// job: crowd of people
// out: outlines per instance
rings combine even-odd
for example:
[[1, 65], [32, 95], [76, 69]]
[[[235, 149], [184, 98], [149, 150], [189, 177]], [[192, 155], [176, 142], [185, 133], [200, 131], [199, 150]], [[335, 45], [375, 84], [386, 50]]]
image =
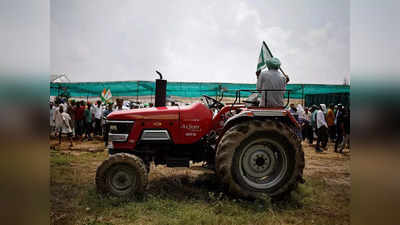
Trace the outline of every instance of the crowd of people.
[[[131, 103], [124, 104], [123, 99], [117, 99], [115, 103], [104, 103], [100, 101], [97, 101], [93, 104], [88, 101], [80, 101], [61, 99], [57, 99], [53, 102], [49, 102], [50, 112], [50, 134], [59, 138], [59, 144], [61, 144], [62, 135], [67, 136], [70, 143], [71, 148], [73, 144], [73, 139], [82, 141], [86, 140], [90, 141], [95, 136], [102, 137], [105, 133], [105, 119], [107, 115], [114, 111], [125, 110], [135, 108], [139, 108], [139, 104]], [[152, 107], [152, 103], [150, 103], [145, 105], [145, 107]]]
[[342, 153], [344, 148], [350, 148], [350, 112], [349, 107], [345, 107], [341, 104], [336, 105], [332, 104], [329, 105], [328, 110], [325, 104], [313, 105], [310, 107], [303, 108], [300, 104], [296, 107], [293, 103], [290, 106], [290, 111], [295, 117], [301, 125], [301, 131], [299, 131], [299, 136], [302, 137], [303, 141], [307, 140], [311, 146], [316, 138], [315, 150], [319, 153], [328, 150], [328, 142], [330, 141], [335, 144], [334, 149], [335, 152]]
[[[117, 99], [116, 102], [104, 103], [98, 100], [93, 104], [88, 101], [79, 101], [71, 100], [69, 101], [57, 98], [54, 102], [49, 102], [50, 110], [50, 134], [59, 138], [59, 144], [61, 144], [62, 135], [67, 136], [71, 147], [73, 144], [73, 139], [81, 141], [88, 140], [92, 140], [93, 136], [106, 137], [105, 126], [105, 119], [107, 115], [114, 111], [124, 110], [141, 107], [140, 104], [127, 102], [125, 105], [123, 99]], [[298, 134], [304, 141], [307, 140], [310, 145], [314, 144], [316, 138], [315, 148], [317, 153], [328, 149], [328, 142], [330, 141], [335, 144], [334, 151], [342, 153], [344, 148], [350, 148], [350, 109], [340, 104], [330, 104], [327, 110], [326, 104], [315, 105], [303, 108], [299, 103], [297, 107], [291, 103], [289, 109], [302, 127], [298, 130]], [[143, 105], [143, 107], [153, 107], [152, 103]]]

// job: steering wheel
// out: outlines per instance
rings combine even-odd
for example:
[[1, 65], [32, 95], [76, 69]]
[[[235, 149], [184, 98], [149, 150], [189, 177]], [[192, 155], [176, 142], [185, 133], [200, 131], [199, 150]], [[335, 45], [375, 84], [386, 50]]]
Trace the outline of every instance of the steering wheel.
[[210, 109], [213, 108], [222, 109], [220, 108], [224, 107], [224, 104], [223, 103], [207, 95], [202, 95], [205, 99], [207, 104]]

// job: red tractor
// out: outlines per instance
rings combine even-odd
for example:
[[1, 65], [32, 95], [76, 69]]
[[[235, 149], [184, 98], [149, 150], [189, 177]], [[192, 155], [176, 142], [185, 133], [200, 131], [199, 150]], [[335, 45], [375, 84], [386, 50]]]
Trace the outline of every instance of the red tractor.
[[257, 198], [264, 194], [268, 195], [273, 198], [286, 195], [296, 188], [298, 183], [303, 181], [302, 175], [305, 163], [300, 139], [296, 134], [299, 125], [291, 113], [283, 108], [263, 108], [252, 106], [254, 102], [240, 103], [240, 93], [243, 91], [258, 92], [249, 90], [238, 90], [236, 94], [236, 99], [234, 103], [225, 105], [220, 101], [205, 95], [202, 101], [188, 106], [170, 106], [147, 108], [113, 112], [107, 117], [109, 157], [98, 167], [96, 175], [96, 183], [98, 191], [120, 197], [128, 197], [145, 191], [151, 162], [172, 167], [189, 167], [191, 162], [206, 162], [209, 167], [214, 169], [222, 184], [231, 194], [244, 198]]

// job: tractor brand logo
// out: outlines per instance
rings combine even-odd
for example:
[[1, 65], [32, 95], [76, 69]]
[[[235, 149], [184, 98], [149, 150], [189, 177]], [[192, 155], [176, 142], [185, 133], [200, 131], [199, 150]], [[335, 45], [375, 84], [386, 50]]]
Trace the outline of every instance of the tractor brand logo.
[[182, 123], [181, 128], [186, 129], [193, 131], [200, 131], [200, 126], [198, 125], [187, 124], [183, 124]]
[[157, 121], [158, 122], [154, 122], [153, 125], [158, 127], [159, 126], [163, 125], [162, 124], [161, 122]]

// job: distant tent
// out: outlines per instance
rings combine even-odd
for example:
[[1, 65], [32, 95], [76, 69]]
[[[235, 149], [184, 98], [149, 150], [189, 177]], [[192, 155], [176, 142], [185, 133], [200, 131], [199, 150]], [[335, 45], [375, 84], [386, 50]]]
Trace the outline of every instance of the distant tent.
[[50, 77], [50, 92], [51, 92], [55, 93], [52, 95], [51, 93], [51, 96], [54, 96], [63, 97], [67, 99], [71, 97], [71, 93], [65, 85], [66, 84], [70, 83], [70, 81], [68, 77], [64, 74], [51, 74]]
[[53, 75], [50, 75], [50, 82], [53, 83], [61, 83], [70, 82], [69, 78], [64, 74], [59, 75], [55, 74], [51, 74]]

